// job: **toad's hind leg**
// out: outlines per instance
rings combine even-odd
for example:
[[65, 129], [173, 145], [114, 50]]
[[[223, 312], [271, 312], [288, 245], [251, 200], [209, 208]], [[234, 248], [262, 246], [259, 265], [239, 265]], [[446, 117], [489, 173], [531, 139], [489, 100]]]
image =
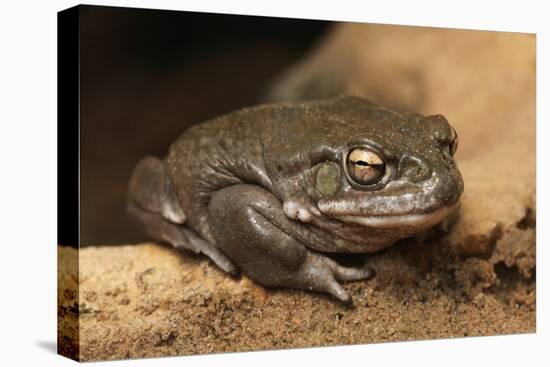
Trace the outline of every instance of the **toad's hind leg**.
[[367, 267], [358, 269], [343, 267], [325, 256], [310, 251], [296, 239], [302, 230], [301, 224], [290, 220], [285, 216], [281, 202], [265, 189], [252, 185], [241, 184], [222, 189], [214, 194], [209, 205], [209, 215], [211, 228], [217, 244], [250, 278], [264, 285], [297, 288], [329, 293], [344, 302], [351, 302], [351, 298], [338, 281], [345, 281], [367, 279], [374, 275], [373, 271]]
[[140, 161], [134, 170], [130, 182], [130, 186], [127, 201], [127, 209], [129, 216], [141, 226], [148, 235], [157, 240], [170, 243], [176, 248], [190, 250], [196, 253], [202, 253], [210, 257], [215, 264], [225, 271], [234, 274], [238, 273], [237, 267], [212, 244], [202, 238], [191, 229], [185, 226], [186, 217], [178, 201], [170, 179], [165, 173], [163, 161], [153, 157], [146, 157]]
[[185, 214], [179, 204], [171, 181], [166, 172], [163, 162], [159, 159], [154, 157], [149, 156], [144, 158], [138, 163], [133, 172], [130, 181], [129, 194], [128, 201], [132, 201], [145, 210], [150, 212], [159, 214], [168, 221], [177, 224], [184, 224], [186, 220]]

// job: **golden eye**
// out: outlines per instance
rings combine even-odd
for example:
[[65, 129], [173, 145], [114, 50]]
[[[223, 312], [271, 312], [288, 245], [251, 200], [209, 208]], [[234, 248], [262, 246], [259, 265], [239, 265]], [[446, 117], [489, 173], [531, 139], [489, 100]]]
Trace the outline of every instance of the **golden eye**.
[[346, 162], [348, 174], [352, 180], [361, 185], [368, 185], [378, 182], [383, 176], [386, 169], [386, 164], [379, 155], [365, 148], [353, 148], [347, 156], [347, 162]]

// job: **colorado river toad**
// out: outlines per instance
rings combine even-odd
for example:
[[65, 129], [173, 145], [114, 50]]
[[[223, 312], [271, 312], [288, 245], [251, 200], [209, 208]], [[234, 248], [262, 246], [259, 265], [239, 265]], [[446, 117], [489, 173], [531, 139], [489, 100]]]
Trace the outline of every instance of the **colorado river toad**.
[[463, 190], [463, 181], [453, 158], [457, 145], [457, 134], [441, 115], [424, 116], [414, 113], [399, 113], [356, 97], [343, 96], [332, 99], [303, 102], [286, 102], [247, 108], [191, 127], [172, 145], [166, 158], [147, 157], [139, 162], [131, 178], [128, 201], [128, 211], [152, 238], [169, 243], [176, 247], [206, 254], [222, 269], [235, 275], [240, 269], [254, 280], [266, 286], [290, 287], [330, 293], [345, 303], [352, 299], [339, 282], [366, 279], [375, 273], [368, 267], [344, 267], [325, 255], [332, 252], [361, 253], [377, 251], [401, 239], [418, 235], [441, 223], [456, 209]]

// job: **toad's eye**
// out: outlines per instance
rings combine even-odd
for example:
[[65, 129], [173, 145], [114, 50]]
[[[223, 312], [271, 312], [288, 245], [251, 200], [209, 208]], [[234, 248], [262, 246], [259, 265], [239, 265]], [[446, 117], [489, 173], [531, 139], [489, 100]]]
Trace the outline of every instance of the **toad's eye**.
[[449, 151], [451, 155], [453, 157], [458, 147], [458, 136], [455, 130], [451, 126], [451, 135], [449, 141], [450, 141], [449, 146]]
[[370, 185], [375, 183], [382, 178], [386, 170], [386, 164], [380, 156], [372, 151], [364, 148], [354, 148], [349, 153], [346, 160], [347, 170], [349, 177], [356, 183], [360, 185]]

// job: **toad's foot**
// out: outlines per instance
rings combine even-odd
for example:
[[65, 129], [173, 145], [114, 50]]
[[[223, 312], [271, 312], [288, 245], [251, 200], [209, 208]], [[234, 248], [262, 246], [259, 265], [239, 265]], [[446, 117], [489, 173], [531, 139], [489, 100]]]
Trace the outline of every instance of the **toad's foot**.
[[327, 257], [309, 252], [303, 265], [301, 270], [297, 275], [297, 281], [305, 285], [309, 285], [309, 289], [329, 293], [345, 303], [351, 303], [352, 299], [338, 281], [353, 281], [371, 279], [375, 274], [374, 270], [368, 267], [358, 268], [345, 267], [340, 265]]

